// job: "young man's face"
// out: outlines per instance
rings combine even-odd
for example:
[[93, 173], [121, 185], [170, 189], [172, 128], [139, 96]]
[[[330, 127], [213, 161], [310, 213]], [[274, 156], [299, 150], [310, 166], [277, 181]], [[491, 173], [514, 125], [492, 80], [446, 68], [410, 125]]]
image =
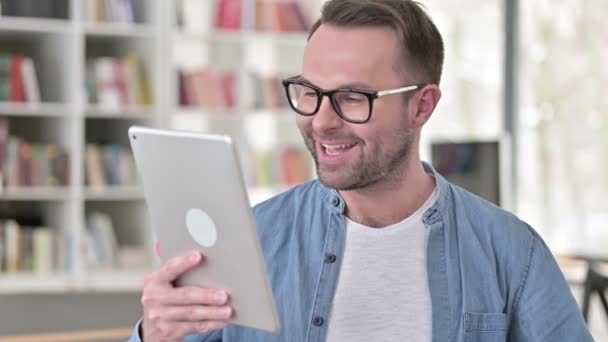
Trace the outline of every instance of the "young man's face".
[[[325, 185], [340, 190], [349, 190], [360, 189], [384, 181], [393, 181], [402, 176], [414, 142], [414, 130], [411, 126], [406, 102], [403, 94], [396, 94], [374, 99], [371, 120], [362, 124], [349, 123], [338, 116], [326, 96], [323, 100], [318, 113], [312, 116], [297, 116], [297, 124], [315, 161], [319, 178]], [[362, 88], [376, 91], [395, 88], [412, 84], [412, 78], [404, 75], [397, 35], [393, 30], [386, 28], [340, 28], [323, 24], [314, 34], [305, 49], [302, 78], [314, 85], [326, 90], [332, 90], [338, 88]]]

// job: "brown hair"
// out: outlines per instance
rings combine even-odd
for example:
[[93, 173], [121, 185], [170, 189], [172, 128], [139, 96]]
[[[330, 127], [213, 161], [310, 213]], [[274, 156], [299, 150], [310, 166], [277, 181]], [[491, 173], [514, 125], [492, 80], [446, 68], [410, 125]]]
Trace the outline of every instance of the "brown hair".
[[418, 82], [425, 82], [439, 84], [441, 77], [444, 55], [444, 49], [442, 37], [435, 25], [420, 3], [412, 0], [330, 0], [323, 5], [321, 16], [312, 27], [308, 39], [312, 37], [321, 24], [328, 24], [339, 27], [390, 27], [398, 34], [402, 51], [403, 69], [413, 68], [415, 76]]

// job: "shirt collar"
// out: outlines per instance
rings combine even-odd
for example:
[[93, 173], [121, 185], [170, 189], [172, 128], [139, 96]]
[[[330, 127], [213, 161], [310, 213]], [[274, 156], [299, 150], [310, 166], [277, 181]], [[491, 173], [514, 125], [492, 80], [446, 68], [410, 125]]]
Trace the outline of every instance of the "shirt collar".
[[[428, 225], [440, 219], [441, 215], [445, 210], [448, 203], [449, 184], [446, 179], [439, 174], [428, 162], [422, 162], [425, 172], [435, 177], [438, 195], [437, 200], [434, 205], [429, 208], [423, 215], [423, 221]], [[345, 202], [338, 192], [334, 189], [327, 187], [317, 180], [317, 182], [323, 203], [330, 211], [340, 215], [344, 214], [345, 208]]]

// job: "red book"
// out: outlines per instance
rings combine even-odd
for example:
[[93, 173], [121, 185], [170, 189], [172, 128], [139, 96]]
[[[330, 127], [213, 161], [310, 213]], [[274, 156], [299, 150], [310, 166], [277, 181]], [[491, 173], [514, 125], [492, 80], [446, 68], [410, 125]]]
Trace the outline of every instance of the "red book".
[[220, 29], [235, 30], [240, 29], [241, 25], [242, 8], [242, 4], [241, 0], [219, 0], [218, 6], [218, 10], [216, 20], [216, 27]]
[[16, 55], [11, 58], [10, 69], [10, 97], [11, 101], [16, 102], [25, 102], [25, 92], [22, 71], [23, 56]]

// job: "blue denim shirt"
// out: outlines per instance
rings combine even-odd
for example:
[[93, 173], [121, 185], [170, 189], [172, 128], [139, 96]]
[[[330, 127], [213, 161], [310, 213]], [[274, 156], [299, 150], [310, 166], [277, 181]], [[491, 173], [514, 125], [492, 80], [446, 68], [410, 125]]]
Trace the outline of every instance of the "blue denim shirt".
[[[438, 200], [424, 215], [423, 222], [429, 230], [427, 248], [427, 269], [432, 308], [432, 341], [485, 342], [512, 341], [593, 341], [571, 292], [550, 251], [536, 232], [529, 226], [511, 214], [446, 181], [429, 166], [425, 164], [425, 170], [436, 177], [439, 194]], [[254, 209], [263, 251], [281, 322], [281, 332], [274, 334], [234, 325], [205, 335], [192, 335], [185, 338], [185, 342], [220, 341], [275, 342], [325, 341], [345, 238], [344, 202], [337, 191], [327, 188], [316, 180], [302, 185], [258, 205]], [[131, 341], [140, 341], [135, 332]]]

